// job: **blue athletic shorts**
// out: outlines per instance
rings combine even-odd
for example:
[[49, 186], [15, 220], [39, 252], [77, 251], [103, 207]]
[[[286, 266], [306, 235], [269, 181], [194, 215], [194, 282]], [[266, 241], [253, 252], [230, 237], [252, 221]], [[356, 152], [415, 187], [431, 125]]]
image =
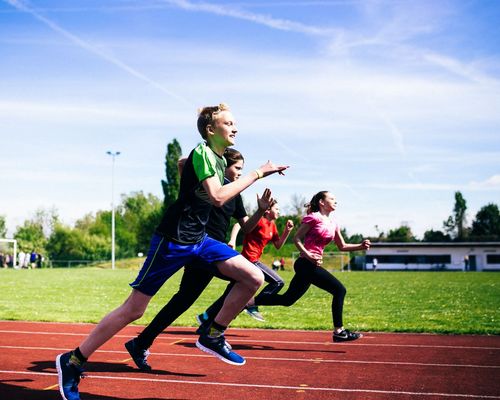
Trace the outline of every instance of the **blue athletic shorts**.
[[170, 277], [182, 267], [187, 264], [195, 265], [200, 264], [205, 264], [204, 269], [209, 264], [215, 273], [218, 270], [214, 263], [218, 261], [227, 260], [240, 254], [226, 244], [213, 239], [206, 235], [199, 243], [185, 245], [172, 242], [162, 236], [156, 234], [153, 235], [147, 257], [135, 281], [130, 284], [131, 287], [149, 296], [153, 296]]

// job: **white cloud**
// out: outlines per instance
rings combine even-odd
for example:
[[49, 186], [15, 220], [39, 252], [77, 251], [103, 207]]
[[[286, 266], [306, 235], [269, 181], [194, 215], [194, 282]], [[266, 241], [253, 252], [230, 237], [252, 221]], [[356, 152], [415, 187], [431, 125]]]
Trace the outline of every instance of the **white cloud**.
[[470, 183], [470, 187], [476, 189], [480, 190], [483, 189], [500, 190], [500, 174], [496, 174], [483, 181], [477, 182], [473, 181]]

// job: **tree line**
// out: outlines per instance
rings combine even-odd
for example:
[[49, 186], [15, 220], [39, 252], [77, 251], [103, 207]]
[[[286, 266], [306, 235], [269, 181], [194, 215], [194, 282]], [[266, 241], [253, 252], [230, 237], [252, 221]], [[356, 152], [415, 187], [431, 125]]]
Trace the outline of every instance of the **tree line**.
[[[108, 260], [111, 255], [111, 210], [102, 210], [83, 216], [72, 226], [63, 223], [54, 209], [38, 209], [32, 218], [25, 220], [23, 224], [17, 227], [13, 237], [18, 241], [18, 248], [26, 252], [35, 251], [53, 260]], [[165, 209], [177, 198], [180, 181], [177, 169], [177, 162], [183, 151], [175, 138], [167, 147], [165, 158], [165, 179], [161, 181], [163, 192], [163, 199], [138, 191], [122, 195], [120, 204], [115, 208], [115, 232], [116, 258], [134, 257], [148, 249], [150, 239]], [[467, 203], [461, 192], [456, 192], [454, 205], [451, 215], [444, 221], [442, 230], [426, 230], [421, 242], [481, 241], [500, 241], [500, 212], [497, 204], [491, 203], [484, 206], [478, 211], [469, 225], [467, 218]], [[370, 239], [375, 242], [410, 242], [419, 241], [407, 225], [403, 224], [386, 232], [380, 232]], [[288, 215], [284, 215], [276, 221], [279, 232], [283, 230], [286, 220], [292, 219], [297, 227], [303, 216], [305, 199], [299, 195], [293, 195], [288, 210]], [[343, 235], [350, 242], [360, 242], [364, 236], [360, 234], [349, 235], [344, 228]], [[6, 237], [5, 216], [0, 215], [0, 237]]]

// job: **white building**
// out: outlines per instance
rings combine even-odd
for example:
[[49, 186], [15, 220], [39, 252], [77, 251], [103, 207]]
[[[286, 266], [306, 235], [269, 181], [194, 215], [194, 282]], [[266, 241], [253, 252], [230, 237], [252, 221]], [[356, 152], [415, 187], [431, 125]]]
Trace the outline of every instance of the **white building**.
[[500, 242], [441, 242], [437, 243], [425, 242], [395, 243], [382, 242], [372, 243], [371, 249], [366, 252], [365, 269], [369, 270], [373, 269], [373, 259], [376, 258], [376, 270], [441, 270], [500, 271]]

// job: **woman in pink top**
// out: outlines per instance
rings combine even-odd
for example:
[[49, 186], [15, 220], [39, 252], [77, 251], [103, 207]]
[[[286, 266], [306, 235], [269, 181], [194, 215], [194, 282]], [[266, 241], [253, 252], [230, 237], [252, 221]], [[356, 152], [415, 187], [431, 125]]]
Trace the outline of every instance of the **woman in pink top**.
[[307, 214], [304, 218], [294, 237], [295, 246], [302, 252], [294, 265], [295, 274], [286, 292], [281, 295], [277, 294], [260, 297], [255, 305], [275, 305], [290, 306], [303, 296], [312, 284], [332, 294], [332, 314], [334, 330], [333, 335], [333, 342], [339, 342], [355, 340], [361, 337], [361, 333], [351, 332], [344, 328], [342, 319], [344, 298], [347, 291], [342, 283], [322, 267], [322, 260], [324, 247], [333, 240], [341, 251], [367, 250], [370, 246], [370, 240], [364, 240], [358, 244], [347, 244], [344, 239], [336, 222], [328, 217], [336, 208], [337, 203], [335, 198], [329, 191], [322, 191], [315, 194], [308, 205]]

